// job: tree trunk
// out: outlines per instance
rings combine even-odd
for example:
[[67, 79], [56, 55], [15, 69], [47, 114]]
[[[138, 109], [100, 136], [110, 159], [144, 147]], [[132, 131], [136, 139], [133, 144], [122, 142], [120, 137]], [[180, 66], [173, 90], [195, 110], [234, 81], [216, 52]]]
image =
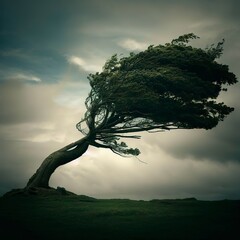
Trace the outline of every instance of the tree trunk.
[[74, 160], [79, 157], [87, 151], [89, 145], [88, 138], [89, 137], [84, 137], [84, 138], [77, 141], [68, 145], [65, 147], [54, 152], [47, 157], [40, 166], [37, 170], [35, 174], [30, 178], [27, 184], [26, 189], [33, 188], [39, 188], [37, 187], [45, 188], [49, 188], [49, 180], [54, 171], [60, 166], [70, 162]]

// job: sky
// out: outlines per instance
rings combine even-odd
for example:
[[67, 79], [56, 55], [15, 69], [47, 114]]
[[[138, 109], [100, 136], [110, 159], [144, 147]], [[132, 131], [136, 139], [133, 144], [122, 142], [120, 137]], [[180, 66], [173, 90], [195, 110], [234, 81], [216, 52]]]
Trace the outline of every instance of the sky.
[[[229, 65], [230, 70], [239, 78], [240, 74], [240, 2], [236, 0], [191, 1], [167, 0], [124, 0], [120, 1], [108, 0], [40, 0], [0, 0], [0, 177], [0, 196], [13, 188], [22, 188], [46, 157], [55, 150], [83, 137], [74, 125], [81, 120], [85, 111], [84, 102], [90, 90], [87, 75], [101, 70], [104, 63], [115, 53], [126, 55], [144, 50], [150, 45], [164, 44], [181, 35], [193, 32], [201, 38], [191, 43], [197, 47], [206, 47], [225, 38], [224, 55], [217, 61]], [[141, 133], [141, 140], [129, 140], [129, 144], [140, 149], [141, 155], [137, 158], [123, 158], [107, 150], [92, 147], [80, 158], [64, 166], [59, 167], [54, 173], [50, 181], [52, 187], [61, 186], [75, 193], [100, 198], [124, 198], [148, 200], [153, 199], [182, 198], [195, 197], [201, 200], [240, 199], [240, 136], [238, 128], [240, 120], [239, 83], [220, 96], [220, 100], [236, 109], [213, 130], [179, 130], [161, 133]]]

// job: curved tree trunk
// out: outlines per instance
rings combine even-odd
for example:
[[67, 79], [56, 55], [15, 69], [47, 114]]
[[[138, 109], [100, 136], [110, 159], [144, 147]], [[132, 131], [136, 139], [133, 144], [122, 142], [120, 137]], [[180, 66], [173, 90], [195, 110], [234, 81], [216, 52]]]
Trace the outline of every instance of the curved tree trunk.
[[68, 145], [65, 147], [54, 152], [47, 157], [40, 166], [37, 170], [36, 172], [29, 180], [26, 187], [27, 189], [31, 188], [35, 188], [39, 187], [44, 188], [49, 188], [49, 180], [54, 171], [60, 166], [70, 162], [74, 160], [79, 157], [87, 151], [89, 145], [88, 138], [89, 137], [84, 137], [84, 138], [77, 141]]

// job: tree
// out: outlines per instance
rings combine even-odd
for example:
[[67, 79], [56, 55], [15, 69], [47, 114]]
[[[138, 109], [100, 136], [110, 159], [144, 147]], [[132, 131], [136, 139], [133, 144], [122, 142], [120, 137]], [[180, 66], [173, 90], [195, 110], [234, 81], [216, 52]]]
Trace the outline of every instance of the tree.
[[164, 45], [150, 46], [144, 51], [137, 53], [132, 53], [127, 57], [120, 58], [114, 54], [105, 64], [102, 71], [88, 76], [91, 87], [89, 95], [86, 100], [86, 112], [82, 120], [77, 124], [77, 128], [85, 137], [49, 155], [30, 179], [25, 189], [41, 187], [49, 188], [49, 179], [56, 168], [78, 158], [87, 150], [89, 145], [101, 148], [106, 148], [122, 156], [137, 155], [141, 152], [137, 149], [129, 148], [125, 142], [121, 141], [122, 137], [140, 139], [136, 132], [146, 131], [151, 132], [179, 129], [210, 129], [214, 127], [228, 115], [234, 109], [216, 101], [221, 91], [226, 91], [225, 86], [237, 83], [236, 76], [230, 72], [228, 66], [221, 64], [216, 61], [222, 54], [224, 40], [205, 49], [197, 48], [188, 45], [189, 40], [199, 38], [191, 33], [179, 37]]

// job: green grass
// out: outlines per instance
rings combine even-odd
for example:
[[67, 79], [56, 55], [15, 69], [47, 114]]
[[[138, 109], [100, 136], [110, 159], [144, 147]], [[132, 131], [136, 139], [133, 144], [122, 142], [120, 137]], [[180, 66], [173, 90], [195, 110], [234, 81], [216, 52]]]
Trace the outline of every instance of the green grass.
[[104, 239], [164, 239], [239, 239], [235, 236], [240, 226], [240, 201], [209, 201], [183, 200], [157, 200], [151, 201], [115, 200], [99, 200], [82, 196], [53, 196], [49, 197], [23, 196], [0, 199], [0, 239]]

